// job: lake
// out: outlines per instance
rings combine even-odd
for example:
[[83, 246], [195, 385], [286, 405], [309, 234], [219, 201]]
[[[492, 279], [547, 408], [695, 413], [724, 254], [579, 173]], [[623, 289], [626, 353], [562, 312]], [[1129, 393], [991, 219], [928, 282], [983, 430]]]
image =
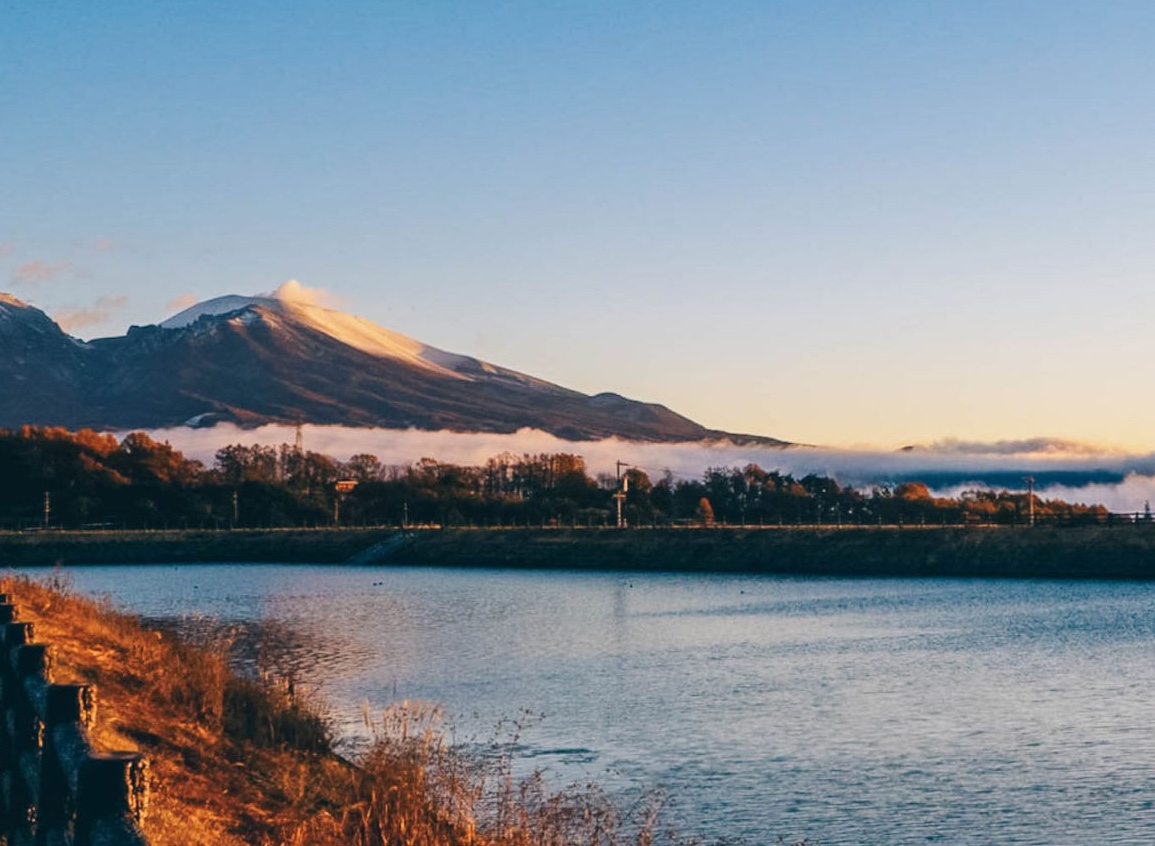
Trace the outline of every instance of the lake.
[[670, 799], [667, 817], [681, 832], [764, 843], [806, 836], [826, 844], [1146, 844], [1155, 842], [1155, 583], [756, 577], [260, 565], [71, 568], [73, 587], [147, 616], [278, 622], [290, 633], [289, 663], [325, 698], [348, 737], [363, 735], [362, 713], [404, 699], [442, 703], [459, 741], [487, 740], [503, 718], [523, 725], [516, 749], [521, 769], [542, 768], [555, 785], [594, 779], [623, 794], [659, 787]]

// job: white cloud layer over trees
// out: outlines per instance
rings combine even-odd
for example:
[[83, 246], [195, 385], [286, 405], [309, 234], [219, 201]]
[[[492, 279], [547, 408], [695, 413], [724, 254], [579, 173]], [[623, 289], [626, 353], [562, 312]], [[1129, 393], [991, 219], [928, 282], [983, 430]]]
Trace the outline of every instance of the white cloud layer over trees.
[[[737, 445], [727, 441], [705, 444], [636, 443], [613, 439], [583, 442], [565, 441], [547, 433], [528, 429], [512, 434], [463, 433], [305, 425], [303, 431], [305, 449], [345, 460], [356, 453], [372, 453], [385, 464], [407, 465], [424, 458], [465, 465], [479, 465], [499, 453], [576, 453], [584, 458], [591, 473], [613, 472], [615, 461], [627, 462], [657, 479], [667, 470], [678, 478], [697, 478], [709, 467], [756, 465], [800, 476], [815, 474], [835, 477], [839, 482], [863, 487], [912, 480], [926, 480], [939, 495], [953, 495], [978, 487], [1026, 489], [1021, 477], [1028, 473], [1040, 477], [1035, 489], [1042, 497], [1103, 504], [1114, 511], [1140, 511], [1155, 495], [1155, 454], [1138, 455], [1102, 450], [1089, 445], [1041, 438], [1022, 441], [986, 444], [945, 442], [900, 452], [823, 450], [807, 448], [778, 449]], [[168, 441], [187, 455], [211, 464], [217, 448], [234, 443], [273, 445], [294, 442], [296, 431], [293, 426], [271, 425], [245, 430], [228, 424], [204, 429], [177, 428], [152, 431], [152, 437]]]

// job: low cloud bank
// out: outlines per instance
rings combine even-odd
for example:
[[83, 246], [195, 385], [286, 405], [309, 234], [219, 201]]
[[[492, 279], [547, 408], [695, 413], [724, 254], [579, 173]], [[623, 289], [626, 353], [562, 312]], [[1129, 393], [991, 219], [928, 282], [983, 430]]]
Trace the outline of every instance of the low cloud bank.
[[983, 442], [967, 441], [951, 438], [936, 441], [926, 446], [910, 447], [909, 451], [959, 455], [976, 455], [1049, 456], [1053, 457], [1066, 456], [1096, 456], [1119, 452], [1103, 446], [1061, 438], [1037, 437], [1038, 438], [993, 441]]
[[[409, 464], [426, 457], [454, 464], [477, 465], [504, 451], [516, 454], [566, 452], [582, 455], [591, 474], [612, 473], [619, 460], [646, 471], [655, 480], [668, 470], [678, 479], [697, 478], [709, 467], [743, 467], [750, 463], [798, 477], [813, 473], [837, 478], [841, 483], [864, 487], [918, 480], [927, 483], [936, 494], [945, 496], [984, 487], [1025, 491], [1024, 476], [1031, 475], [1040, 496], [1089, 503], [1101, 503], [1116, 511], [1142, 511], [1147, 500], [1155, 500], [1155, 454], [1134, 455], [1050, 438], [987, 444], [946, 441], [905, 451], [830, 450], [809, 448], [780, 449], [727, 442], [680, 444], [638, 443], [616, 439], [582, 442], [566, 441], [541, 431], [526, 429], [513, 434], [459, 433], [305, 425], [302, 429], [305, 449], [345, 460], [357, 453], [374, 453], [384, 464]], [[293, 426], [270, 425], [250, 430], [222, 425], [205, 429], [176, 428], [152, 431], [151, 436], [167, 441], [190, 457], [211, 463], [218, 448], [233, 443], [276, 445], [295, 442], [296, 430]]]

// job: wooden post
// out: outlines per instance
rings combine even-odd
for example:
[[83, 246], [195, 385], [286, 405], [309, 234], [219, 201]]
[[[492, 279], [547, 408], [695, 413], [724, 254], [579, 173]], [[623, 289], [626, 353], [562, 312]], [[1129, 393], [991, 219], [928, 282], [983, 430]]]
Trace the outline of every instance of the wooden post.
[[5, 653], [16, 647], [32, 643], [34, 638], [34, 625], [29, 622], [14, 622], [3, 625], [3, 645]]
[[74, 796], [79, 770], [87, 756], [88, 748], [86, 730], [94, 723], [96, 708], [96, 688], [89, 685], [55, 685], [48, 686], [45, 699], [44, 746], [41, 761], [40, 786], [37, 807], [36, 846], [66, 842], [76, 811]]
[[117, 836], [127, 838], [136, 835], [147, 806], [147, 764], [141, 755], [134, 753], [91, 754], [80, 769], [77, 795], [77, 811], [74, 846], [94, 846], [114, 842]]
[[6, 692], [8, 729], [10, 733], [12, 771], [5, 791], [9, 804], [9, 824], [13, 843], [31, 843], [37, 814], [36, 801], [39, 796], [41, 763], [43, 740], [43, 725], [27, 692], [36, 680], [43, 684], [51, 676], [52, 658], [47, 646], [43, 644], [25, 644], [14, 648], [9, 652], [11, 673], [6, 680]]
[[30, 642], [32, 638], [33, 627], [31, 623], [9, 623], [1, 626], [3, 647], [2, 653], [4, 660], [0, 662], [0, 799], [0, 834], [7, 832], [15, 825], [26, 823], [29, 802], [18, 782], [17, 756], [13, 741], [13, 730], [17, 722], [16, 711], [23, 698], [23, 692], [13, 670], [9, 657], [12, 649]]
[[33, 625], [15, 622], [16, 612], [8, 596], [0, 593], [0, 639], [4, 647], [0, 659], [0, 792], [0, 846], [148, 846], [140, 827], [148, 800], [148, 768], [146, 760], [136, 752], [94, 753], [87, 737], [96, 715], [96, 688], [90, 685], [52, 684], [53, 656], [47, 645], [33, 643]]

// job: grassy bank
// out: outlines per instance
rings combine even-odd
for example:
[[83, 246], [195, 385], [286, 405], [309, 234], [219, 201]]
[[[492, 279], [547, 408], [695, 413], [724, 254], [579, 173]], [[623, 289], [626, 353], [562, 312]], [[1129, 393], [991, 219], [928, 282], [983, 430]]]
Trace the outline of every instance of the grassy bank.
[[[1121, 526], [960, 528], [829, 528], [743, 529], [739, 528], [602, 530], [592, 529], [454, 529], [413, 531], [404, 545], [390, 552], [382, 562], [401, 565], [502, 567], [919, 576], [984, 576], [1086, 578], [1155, 578], [1155, 524]], [[0, 534], [0, 562], [10, 565], [107, 563], [114, 564], [245, 562], [342, 563], [391, 535], [390, 530], [316, 530], [28, 533]]]
[[202, 630], [201, 643], [193, 644], [169, 631], [155, 630], [100, 603], [71, 594], [63, 584], [45, 584], [11, 576], [0, 582], [0, 589], [12, 594], [22, 619], [34, 624], [37, 641], [52, 645], [55, 682], [97, 685], [98, 717], [91, 739], [96, 749], [144, 752], [152, 770], [151, 803], [143, 826], [152, 846], [238, 846], [242, 844], [304, 846], [641, 846], [681, 842], [656, 830], [656, 804], [640, 807], [628, 818], [594, 786], [554, 794], [538, 779], [514, 780], [508, 755], [467, 756], [446, 745], [436, 727], [436, 710], [418, 706], [392, 708], [370, 721], [375, 741], [353, 761], [337, 756], [327, 724], [293, 687], [272, 676], [240, 678], [228, 668], [229, 637], [218, 629]]
[[[145, 829], [151, 843], [161, 846], [172, 844], [259, 844], [283, 842], [307, 797], [295, 794], [292, 786], [302, 767], [318, 766], [337, 774], [340, 765], [302, 750], [287, 755], [276, 752], [259, 734], [245, 735], [245, 725], [237, 724], [236, 714], [248, 712], [280, 715], [273, 722], [286, 723], [295, 709], [274, 691], [249, 690], [228, 671], [222, 642], [191, 647], [168, 633], [146, 630], [136, 619], [72, 594], [62, 585], [49, 586], [21, 578], [6, 578], [1, 587], [13, 595], [21, 620], [33, 623], [37, 641], [50, 644], [54, 659], [53, 682], [97, 685], [98, 718], [89, 736], [98, 749], [144, 752], [149, 759], [153, 781]], [[303, 723], [313, 723], [313, 747], [325, 748], [323, 725], [306, 716]]]

